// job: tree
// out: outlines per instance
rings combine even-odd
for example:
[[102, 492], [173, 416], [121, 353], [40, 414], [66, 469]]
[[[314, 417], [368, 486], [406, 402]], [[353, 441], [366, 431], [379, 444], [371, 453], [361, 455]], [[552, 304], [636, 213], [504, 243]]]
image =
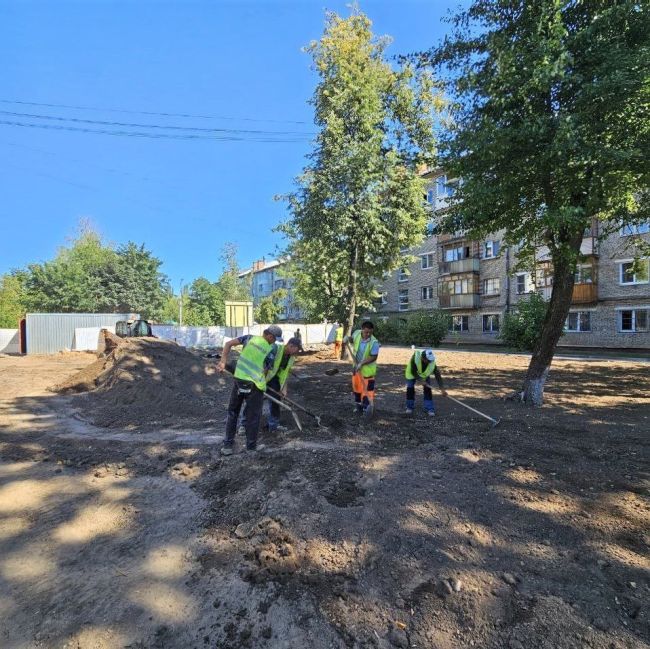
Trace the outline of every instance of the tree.
[[250, 286], [246, 279], [240, 277], [241, 271], [237, 261], [237, 255], [238, 249], [236, 244], [231, 243], [227, 243], [222, 247], [221, 258], [224, 265], [224, 269], [217, 281], [217, 284], [225, 301], [250, 301], [251, 297]]
[[275, 290], [269, 295], [261, 299], [259, 305], [255, 308], [254, 317], [255, 321], [259, 323], [275, 323], [283, 309], [283, 304], [287, 296], [287, 290], [281, 288]]
[[508, 346], [521, 351], [533, 351], [538, 344], [548, 309], [548, 304], [540, 294], [532, 293], [529, 298], [520, 300], [512, 311], [505, 314], [502, 330], [499, 337]]
[[86, 225], [68, 247], [62, 247], [53, 260], [38, 264], [30, 264], [24, 274], [24, 305], [27, 310], [49, 312], [136, 312], [145, 318], [157, 319], [162, 315], [169, 292], [168, 280], [159, 270], [162, 262], [141, 246], [131, 242], [117, 248], [104, 243], [99, 235]]
[[185, 323], [194, 326], [211, 326], [224, 324], [225, 318], [225, 309], [223, 292], [218, 283], [213, 283], [204, 277], [200, 277], [191, 284], [189, 291], [189, 302], [186, 313]]
[[25, 315], [23, 288], [24, 274], [17, 271], [0, 276], [0, 328], [17, 328], [20, 320]]
[[286, 197], [290, 218], [278, 227], [288, 240], [287, 254], [293, 259], [293, 280], [299, 303], [308, 317], [338, 320], [350, 331], [359, 307], [371, 306], [374, 280], [401, 265], [402, 251], [423, 238], [429, 214], [423, 200], [424, 182], [416, 170], [434, 160], [433, 116], [440, 103], [431, 75], [425, 69], [417, 72], [407, 63], [395, 71], [383, 58], [389, 39], [373, 37], [370, 20], [356, 8], [347, 20], [328, 12], [323, 38], [307, 47], [320, 79], [311, 102], [315, 111], [315, 122], [319, 129], [314, 150], [294, 192]]
[[504, 229], [506, 243], [519, 245], [518, 256], [532, 263], [539, 245], [547, 248], [553, 267], [554, 282], [549, 307], [519, 396], [528, 403], [541, 406], [545, 381], [571, 303], [575, 271], [585, 230], [599, 220], [601, 235], [624, 223], [635, 224], [647, 219], [650, 172], [650, 4], [626, 0], [579, 2], [568, 0], [475, 0], [469, 9], [456, 15], [453, 32], [440, 47], [420, 56], [421, 62], [438, 66], [449, 79], [453, 121], [441, 145], [441, 164], [450, 176], [462, 179], [455, 201], [440, 226], [447, 232], [464, 230], [476, 238]]
[[146, 319], [161, 319], [167, 301], [170, 288], [168, 280], [159, 270], [162, 262], [145, 249], [144, 245], [139, 246], [131, 241], [117, 248], [116, 253], [106, 265], [98, 267], [97, 271], [103, 289], [98, 301], [98, 309], [113, 312], [136, 312]]

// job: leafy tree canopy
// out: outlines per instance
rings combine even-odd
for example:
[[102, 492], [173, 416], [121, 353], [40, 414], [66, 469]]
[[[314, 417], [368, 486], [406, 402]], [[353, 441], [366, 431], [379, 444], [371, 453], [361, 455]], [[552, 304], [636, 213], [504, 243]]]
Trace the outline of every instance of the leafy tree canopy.
[[416, 243], [424, 235], [428, 214], [423, 198], [424, 183], [417, 170], [433, 161], [434, 153], [434, 116], [441, 103], [431, 75], [425, 70], [416, 71], [409, 63], [395, 69], [384, 60], [389, 39], [374, 37], [369, 18], [355, 8], [348, 19], [328, 12], [323, 37], [308, 47], [320, 80], [311, 101], [319, 131], [314, 149], [294, 192], [287, 197], [290, 218], [278, 228], [288, 239], [288, 253], [294, 260], [294, 288], [307, 317], [336, 319], [351, 327], [358, 307], [369, 306], [373, 293], [373, 280], [400, 265], [402, 250]]

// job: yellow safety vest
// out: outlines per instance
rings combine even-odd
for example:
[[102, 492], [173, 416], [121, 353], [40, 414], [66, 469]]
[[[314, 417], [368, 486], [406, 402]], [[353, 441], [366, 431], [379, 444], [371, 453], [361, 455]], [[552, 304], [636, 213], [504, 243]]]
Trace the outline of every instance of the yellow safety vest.
[[253, 382], [259, 390], [266, 391], [266, 381], [264, 373], [264, 362], [266, 357], [272, 349], [273, 345], [269, 343], [261, 336], [253, 336], [248, 340], [243, 349], [238, 360], [235, 371], [234, 376], [239, 379]]
[[[405, 378], [410, 380], [418, 378], [424, 380], [430, 376], [434, 372], [436, 365], [435, 361], [430, 361], [427, 367], [423, 371], [422, 367], [423, 351], [416, 351], [407, 364], [405, 370]], [[412, 362], [414, 359], [417, 372], [417, 378], [415, 375], [412, 370]]]
[[[360, 370], [361, 374], [364, 378], [371, 378], [376, 375], [377, 367], [376, 361], [369, 364], [363, 365]], [[357, 330], [352, 334], [354, 355], [356, 360], [361, 341], [361, 330]], [[371, 335], [366, 342], [363, 358], [360, 360], [364, 360], [370, 356], [372, 347], [377, 340]]]
[[339, 327], [336, 329], [335, 336], [335, 341], [338, 342], [342, 342], [343, 338], [343, 334], [344, 330], [343, 327]]
[[284, 386], [295, 360], [293, 356], [289, 357], [286, 367], [284, 369], [280, 369], [284, 354], [285, 345], [281, 344], [276, 344], [277, 351], [273, 366], [266, 378], [267, 382], [277, 374], [281, 387]]

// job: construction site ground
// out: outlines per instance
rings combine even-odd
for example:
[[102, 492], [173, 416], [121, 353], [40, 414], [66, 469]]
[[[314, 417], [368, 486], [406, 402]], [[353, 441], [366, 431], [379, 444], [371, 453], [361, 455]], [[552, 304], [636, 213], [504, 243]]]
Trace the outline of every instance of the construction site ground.
[[650, 421], [650, 373], [647, 365], [618, 361], [556, 361], [548, 378], [545, 407], [536, 410], [502, 398], [520, 385], [528, 359], [498, 354], [440, 352], [437, 360], [451, 394], [502, 421], [496, 426], [436, 394], [437, 417], [422, 412], [420, 386], [416, 414], [405, 417], [403, 375], [409, 349], [386, 348], [381, 351], [375, 416], [369, 421], [352, 414], [349, 365], [324, 351], [302, 355], [296, 367], [302, 378], [291, 380], [290, 396], [323, 417], [324, 429], [302, 412], [303, 433], [283, 414], [287, 432], [260, 435], [267, 449], [250, 454], [238, 437], [237, 453], [227, 459], [218, 455], [232, 379], [214, 372], [216, 359], [166, 343], [144, 340], [125, 348], [109, 362], [84, 353], [0, 358], [0, 645], [3, 649], [62, 648], [351, 648], [614, 649], [650, 647], [650, 476], [648, 472]]

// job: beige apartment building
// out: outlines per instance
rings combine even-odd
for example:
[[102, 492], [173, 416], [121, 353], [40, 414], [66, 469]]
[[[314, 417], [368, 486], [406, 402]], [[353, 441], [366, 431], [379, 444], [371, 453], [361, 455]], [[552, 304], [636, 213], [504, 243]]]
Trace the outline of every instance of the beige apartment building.
[[[376, 317], [405, 316], [412, 311], [442, 309], [451, 314], [451, 330], [446, 342], [497, 343], [504, 315], [531, 292], [539, 292], [548, 300], [552, 289], [552, 268], [545, 249], [540, 249], [534, 270], [517, 270], [516, 249], [503, 245], [502, 232], [481, 241], [472, 240], [461, 234], [428, 236], [421, 245], [406, 252], [416, 260], [406, 267], [383, 278], [377, 287], [382, 295], [375, 305]], [[584, 260], [577, 269], [571, 309], [559, 344], [564, 346], [650, 350], [650, 258], [645, 258], [634, 264], [639, 238], [650, 244], [650, 223], [637, 227], [623, 228], [604, 238], [600, 236], [595, 222], [585, 235], [582, 246]], [[449, 181], [442, 171], [427, 173], [430, 182], [426, 196], [434, 213], [447, 208], [447, 201], [454, 191], [454, 181]]]

